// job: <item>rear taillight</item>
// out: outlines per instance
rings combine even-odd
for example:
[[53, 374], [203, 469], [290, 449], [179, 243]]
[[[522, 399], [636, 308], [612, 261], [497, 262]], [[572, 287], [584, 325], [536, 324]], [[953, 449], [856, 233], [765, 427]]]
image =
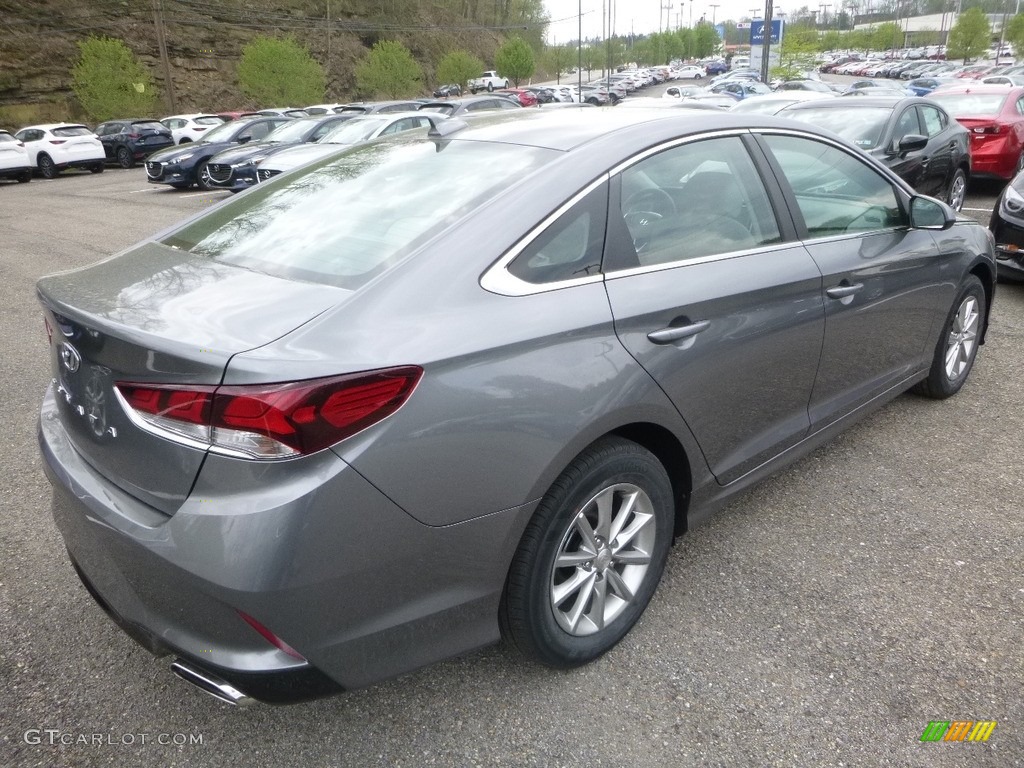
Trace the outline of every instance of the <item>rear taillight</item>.
[[170, 439], [184, 438], [223, 454], [263, 459], [284, 458], [313, 453], [341, 441], [394, 413], [408, 399], [422, 375], [422, 369], [413, 365], [306, 381], [265, 385], [225, 386], [176, 386], [118, 382], [116, 388], [126, 412], [139, 427]]
[[198, 127], [198, 126], [193, 128], [194, 131], [199, 132], [205, 131], [208, 128], [204, 127]]
[[142, 134], [136, 133], [131, 133], [127, 135], [128, 138], [133, 140], [141, 138]]
[[67, 140], [49, 140], [49, 143], [55, 145], [59, 145], [67, 142], [65, 141]]
[[972, 127], [972, 132], [976, 134], [991, 135], [996, 135], [1002, 133], [1003, 129], [1003, 126], [999, 124], [991, 124], [989, 125]]

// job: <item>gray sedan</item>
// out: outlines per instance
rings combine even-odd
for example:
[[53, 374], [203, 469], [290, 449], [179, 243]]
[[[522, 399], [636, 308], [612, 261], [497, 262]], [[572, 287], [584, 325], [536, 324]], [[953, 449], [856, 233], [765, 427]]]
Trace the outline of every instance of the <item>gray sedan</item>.
[[528, 657], [562, 669], [590, 662], [620, 642], [648, 606], [673, 542], [730, 498], [908, 389], [945, 399], [964, 386], [984, 337], [996, 279], [992, 246], [984, 228], [914, 190], [857, 148], [817, 129], [769, 117], [668, 110], [526, 110], [477, 122], [446, 121], [426, 135], [378, 139], [269, 181], [102, 263], [37, 284], [51, 343], [52, 381], [42, 407], [38, 437], [53, 490], [53, 513], [82, 582], [111, 617], [155, 654], [172, 655], [177, 674], [226, 702], [287, 701], [354, 688], [505, 638]]

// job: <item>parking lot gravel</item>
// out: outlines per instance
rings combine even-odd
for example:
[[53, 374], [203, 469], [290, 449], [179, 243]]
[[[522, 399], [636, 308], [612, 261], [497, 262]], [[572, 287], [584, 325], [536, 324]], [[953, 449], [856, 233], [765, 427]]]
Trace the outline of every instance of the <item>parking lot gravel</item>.
[[[154, 659], [112, 624], [78, 583], [49, 514], [49, 485], [42, 474], [35, 438], [36, 412], [49, 377], [46, 336], [33, 286], [39, 275], [91, 263], [221, 198], [224, 193], [176, 192], [147, 186], [143, 170], [109, 170], [101, 175], [69, 173], [55, 180], [0, 185], [0, 299], [3, 412], [9, 423], [0, 445], [4, 470], [0, 483], [0, 765], [7, 766], [682, 766], [993, 766], [1024, 766], [1024, 504], [1020, 459], [1024, 428], [1024, 286], [999, 285], [989, 337], [969, 382], [957, 397], [939, 403], [906, 394], [781, 474], [759, 485], [677, 543], [654, 601], [635, 630], [607, 656], [580, 671], [559, 672], [531, 665], [501, 645], [335, 698], [295, 706], [230, 709], [172, 677], [167, 659]], [[922, 731], [933, 721], [997, 721], [987, 743], [921, 742]], [[974, 185], [966, 211], [985, 221], [999, 187]]]

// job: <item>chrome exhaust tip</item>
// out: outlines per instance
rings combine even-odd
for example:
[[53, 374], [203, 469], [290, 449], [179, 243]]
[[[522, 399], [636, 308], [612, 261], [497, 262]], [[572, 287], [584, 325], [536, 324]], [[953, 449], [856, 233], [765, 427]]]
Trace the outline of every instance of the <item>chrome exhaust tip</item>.
[[178, 658], [172, 662], [171, 669], [174, 674], [197, 688], [221, 701], [234, 706], [248, 706], [256, 701], [243, 693], [227, 682]]

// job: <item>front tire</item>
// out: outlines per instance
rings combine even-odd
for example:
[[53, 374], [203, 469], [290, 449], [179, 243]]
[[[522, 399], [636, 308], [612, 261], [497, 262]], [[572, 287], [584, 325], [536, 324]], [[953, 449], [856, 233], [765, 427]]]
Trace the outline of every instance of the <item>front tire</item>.
[[494, 88], [492, 83], [488, 82], [486, 88], [489, 93], [493, 92]]
[[975, 275], [968, 275], [962, 284], [948, 316], [937, 344], [928, 378], [918, 384], [914, 389], [919, 393], [935, 399], [945, 399], [957, 393], [967, 380], [976, 358], [986, 311], [986, 296], [980, 280]]
[[658, 459], [639, 444], [609, 436], [588, 448], [560, 475], [542, 501], [524, 533], [509, 572], [500, 610], [503, 633], [524, 655], [555, 668], [573, 668], [598, 658], [621, 640], [639, 619], [658, 586], [671, 543], [674, 524], [674, 505], [671, 481]]
[[207, 166], [207, 162], [203, 161], [197, 165], [195, 170], [196, 178], [196, 185], [200, 190], [207, 191], [211, 189], [212, 185]]
[[966, 196], [967, 182], [966, 174], [962, 168], [957, 168], [947, 190], [946, 201], [954, 211], [959, 212], [962, 210]]
[[27, 183], [31, 182], [33, 174], [31, 170], [27, 170], [22, 173], [16, 179], [18, 183]]

